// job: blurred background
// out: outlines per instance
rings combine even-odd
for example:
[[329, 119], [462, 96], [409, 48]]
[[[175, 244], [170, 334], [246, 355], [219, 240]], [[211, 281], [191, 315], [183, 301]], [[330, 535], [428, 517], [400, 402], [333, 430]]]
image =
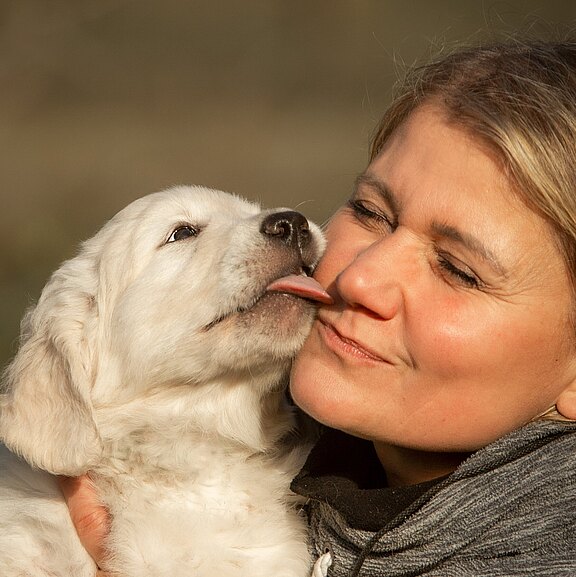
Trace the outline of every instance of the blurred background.
[[390, 100], [394, 83], [405, 66], [460, 43], [504, 38], [519, 31], [539, 37], [570, 33], [576, 22], [575, 0], [329, 0], [0, 0], [0, 366], [15, 352], [21, 315], [37, 298], [48, 277], [61, 261], [74, 255], [80, 241], [91, 236], [114, 213], [135, 198], [177, 183], [193, 183], [233, 191], [268, 205], [295, 206], [322, 223], [349, 193], [355, 175], [364, 168], [372, 129]]

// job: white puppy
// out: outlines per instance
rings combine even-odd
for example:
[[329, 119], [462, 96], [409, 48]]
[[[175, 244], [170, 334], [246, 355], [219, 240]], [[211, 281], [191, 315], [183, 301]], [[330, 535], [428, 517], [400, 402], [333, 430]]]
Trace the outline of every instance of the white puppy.
[[97, 235], [84, 244], [78, 256], [64, 263], [48, 282], [36, 307], [25, 316], [20, 350], [4, 376], [0, 401], [0, 438], [5, 445], [0, 451], [0, 574], [4, 577], [92, 577], [96, 566], [82, 549], [53, 475], [77, 475], [88, 472], [112, 518], [107, 569], [128, 577], [197, 577], [256, 576], [299, 577], [309, 573], [305, 523], [289, 498], [289, 484], [306, 453], [293, 431], [294, 417], [285, 404], [284, 387], [290, 360], [303, 343], [315, 315], [313, 300], [330, 301], [326, 292], [308, 276], [318, 260], [324, 244], [319, 229], [300, 214], [286, 209], [268, 211], [235, 196], [199, 187], [179, 187], [139, 199], [117, 214]]

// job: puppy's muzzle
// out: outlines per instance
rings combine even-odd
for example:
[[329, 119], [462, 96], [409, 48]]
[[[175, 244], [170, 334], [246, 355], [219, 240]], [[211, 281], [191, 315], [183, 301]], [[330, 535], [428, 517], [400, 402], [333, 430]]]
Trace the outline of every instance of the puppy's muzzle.
[[310, 243], [310, 231], [308, 222], [304, 216], [300, 213], [295, 211], [281, 211], [283, 212], [272, 213], [263, 219], [260, 229], [261, 233], [276, 240], [281, 242], [291, 248], [301, 251]]

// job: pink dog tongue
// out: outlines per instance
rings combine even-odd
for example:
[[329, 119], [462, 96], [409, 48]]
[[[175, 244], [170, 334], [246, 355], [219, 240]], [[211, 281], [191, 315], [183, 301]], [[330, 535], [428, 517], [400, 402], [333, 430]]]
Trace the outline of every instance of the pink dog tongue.
[[267, 291], [275, 291], [288, 293], [312, 300], [327, 304], [331, 304], [333, 300], [323, 287], [311, 277], [300, 275], [289, 275], [275, 280], [267, 287]]

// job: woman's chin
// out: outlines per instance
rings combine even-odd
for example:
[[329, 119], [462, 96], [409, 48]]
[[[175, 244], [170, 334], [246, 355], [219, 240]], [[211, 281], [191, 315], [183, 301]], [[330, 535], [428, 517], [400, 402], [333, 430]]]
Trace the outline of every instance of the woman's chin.
[[320, 423], [329, 427], [345, 430], [351, 425], [347, 422], [355, 412], [341, 387], [331, 372], [320, 365], [314, 355], [305, 353], [298, 356], [292, 367], [290, 386], [291, 397], [298, 406], [306, 413]]

